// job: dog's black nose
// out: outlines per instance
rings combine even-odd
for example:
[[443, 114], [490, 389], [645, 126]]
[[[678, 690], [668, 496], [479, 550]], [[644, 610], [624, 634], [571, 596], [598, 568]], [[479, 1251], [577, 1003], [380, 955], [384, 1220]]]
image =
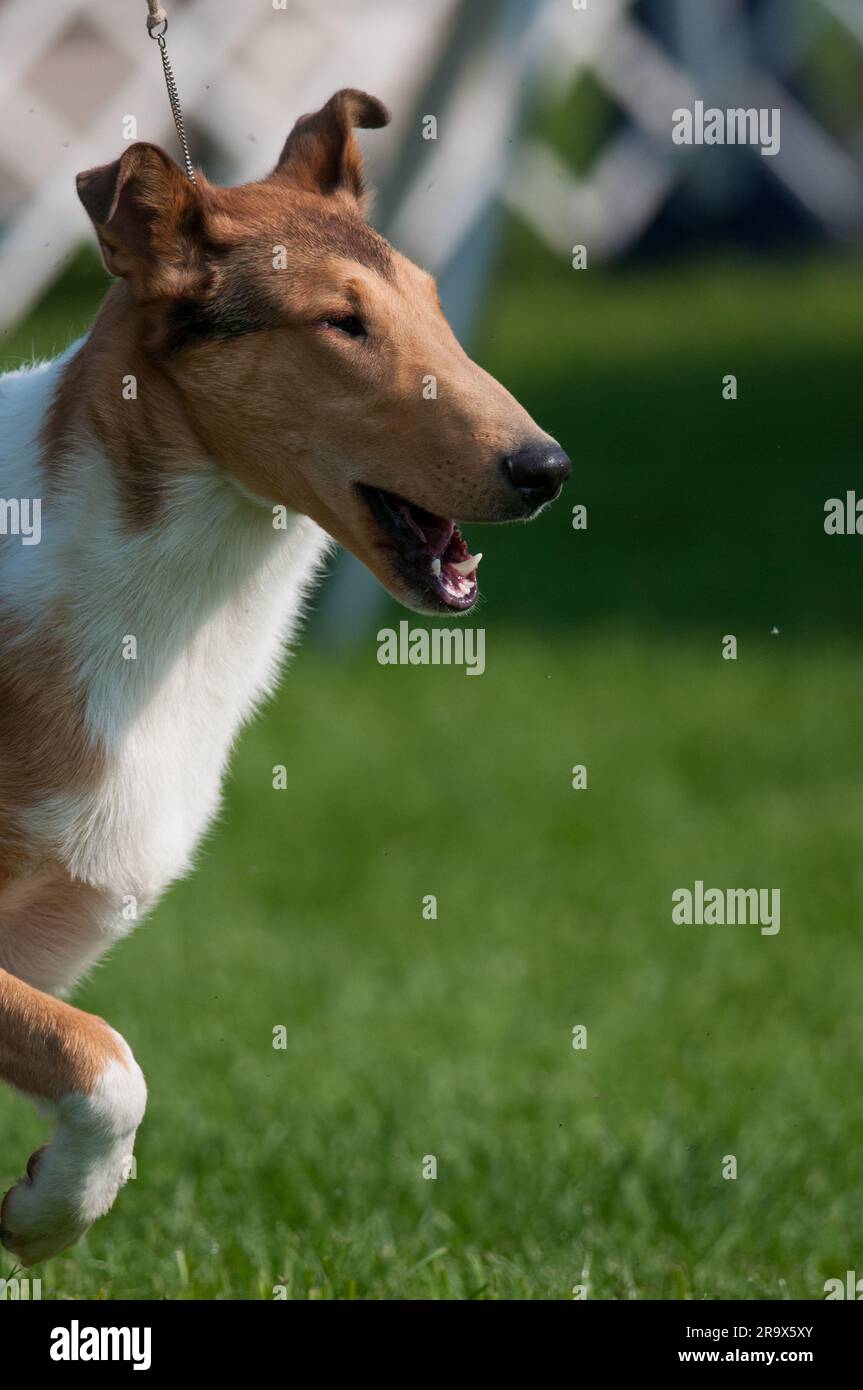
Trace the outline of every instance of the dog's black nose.
[[560, 446], [550, 440], [539, 445], [530, 445], [505, 458], [504, 463], [506, 473], [511, 483], [530, 504], [537, 506], [554, 498], [570, 475], [571, 469], [570, 459]]

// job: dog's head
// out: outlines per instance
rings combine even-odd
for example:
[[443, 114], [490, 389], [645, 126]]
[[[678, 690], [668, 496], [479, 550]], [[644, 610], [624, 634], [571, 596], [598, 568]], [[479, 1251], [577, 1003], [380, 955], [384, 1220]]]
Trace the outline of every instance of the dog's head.
[[158, 146], [136, 143], [116, 162], [79, 175], [78, 193], [97, 231], [106, 267], [125, 280], [143, 343], [177, 387], [206, 451], [254, 497], [308, 515], [357, 556], [400, 601], [423, 612], [463, 612], [473, 606], [478, 592], [474, 560], [452, 520], [492, 522], [531, 518], [556, 495], [569, 472], [569, 460], [501, 385], [465, 355], [443, 316], [432, 278], [392, 248], [365, 220], [362, 162], [353, 127], [382, 127], [390, 117], [379, 101], [349, 88], [294, 125], [273, 173], [259, 182], [231, 189], [189, 180]]

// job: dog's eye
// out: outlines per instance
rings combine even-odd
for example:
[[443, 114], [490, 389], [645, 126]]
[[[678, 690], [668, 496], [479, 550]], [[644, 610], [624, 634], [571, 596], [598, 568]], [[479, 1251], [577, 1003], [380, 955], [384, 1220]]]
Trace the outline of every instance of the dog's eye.
[[324, 321], [327, 326], [336, 329], [350, 337], [356, 338], [367, 336], [366, 324], [356, 315], [339, 315], [330, 317]]

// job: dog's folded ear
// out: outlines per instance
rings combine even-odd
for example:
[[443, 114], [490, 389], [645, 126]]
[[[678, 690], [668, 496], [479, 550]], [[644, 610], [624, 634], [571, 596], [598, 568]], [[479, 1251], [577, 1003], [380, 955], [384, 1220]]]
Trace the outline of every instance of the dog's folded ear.
[[203, 254], [204, 236], [203, 209], [199, 191], [161, 148], [148, 143], [135, 143], [115, 162], [80, 173], [76, 181], [78, 195], [96, 230], [106, 268], [112, 274], [127, 279], [135, 296], [144, 299], [186, 293], [198, 283], [204, 268]]
[[389, 123], [390, 113], [379, 100], [359, 90], [346, 88], [336, 92], [318, 112], [301, 117], [287, 138], [272, 177], [287, 179], [306, 191], [329, 195], [343, 190], [362, 204], [365, 193], [362, 156], [352, 128], [380, 128]]

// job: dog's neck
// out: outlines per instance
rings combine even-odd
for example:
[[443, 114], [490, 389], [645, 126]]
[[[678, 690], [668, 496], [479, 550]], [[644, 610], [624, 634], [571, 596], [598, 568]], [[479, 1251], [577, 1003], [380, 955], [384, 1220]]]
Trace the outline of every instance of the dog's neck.
[[270, 681], [281, 650], [327, 545], [322, 531], [305, 516], [274, 517], [273, 508], [249, 497], [203, 453], [177, 391], [137, 344], [115, 299], [110, 299], [89, 338], [46, 366], [6, 377], [0, 399], [4, 428], [0, 433], [0, 495], [42, 498], [42, 537], [39, 546], [25, 547], [6, 537], [0, 551], [4, 597], [21, 629], [39, 640], [60, 638], [86, 683], [92, 727], [103, 737], [119, 718], [133, 718], [174, 674], [185, 671], [192, 699], [196, 683], [228, 681], [245, 662], [249, 678], [230, 698], [244, 706]]
[[207, 443], [170, 371], [144, 345], [146, 327], [124, 284], [116, 283], [108, 294], [88, 335], [63, 365], [41, 430], [44, 466], [48, 475], [63, 471], [64, 462], [82, 439], [100, 451], [112, 469], [115, 497], [121, 515], [130, 528], [141, 532], [161, 523], [162, 504], [174, 478], [209, 467]]

